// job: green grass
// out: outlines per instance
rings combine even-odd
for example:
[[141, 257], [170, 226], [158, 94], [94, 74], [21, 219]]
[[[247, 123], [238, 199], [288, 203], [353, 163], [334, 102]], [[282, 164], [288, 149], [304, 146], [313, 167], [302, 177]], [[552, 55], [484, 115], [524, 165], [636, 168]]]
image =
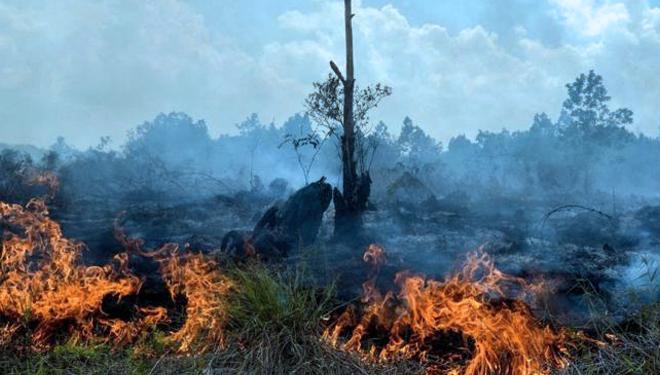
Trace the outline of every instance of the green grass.
[[126, 362], [119, 359], [120, 355], [111, 351], [107, 346], [79, 345], [68, 344], [57, 345], [47, 352], [41, 353], [18, 354], [7, 350], [0, 353], [0, 371], [4, 374], [34, 374], [38, 375], [55, 374], [110, 374], [131, 373], [130, 368], [126, 366]]
[[660, 374], [660, 301], [644, 304], [643, 300], [640, 295], [657, 296], [657, 289], [658, 265], [646, 258], [641, 258], [646, 270], [638, 278], [642, 285], [641, 289], [629, 291], [628, 301], [638, 313], [623, 322], [613, 319], [607, 310], [606, 304], [591, 285], [582, 286], [588, 299], [591, 311], [591, 317], [590, 330], [594, 339], [601, 341], [605, 345], [596, 345], [592, 343], [584, 342], [578, 345], [575, 355], [570, 364], [562, 373], [568, 375], [633, 375]]
[[251, 265], [245, 268], [233, 268], [229, 273], [230, 278], [234, 281], [237, 289], [230, 304], [230, 330], [236, 332], [248, 339], [250, 335], [265, 331], [287, 331], [293, 335], [316, 334], [319, 329], [319, 323], [324, 316], [330, 312], [335, 290], [332, 286], [316, 290], [304, 286], [304, 273], [300, 270], [274, 272], [260, 265]]

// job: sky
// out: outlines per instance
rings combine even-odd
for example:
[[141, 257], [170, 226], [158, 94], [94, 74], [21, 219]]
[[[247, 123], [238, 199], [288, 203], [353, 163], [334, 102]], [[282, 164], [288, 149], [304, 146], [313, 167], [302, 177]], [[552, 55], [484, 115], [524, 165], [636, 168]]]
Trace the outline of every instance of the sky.
[[[70, 144], [84, 148], [98, 143], [101, 136], [110, 136], [115, 147], [124, 141], [128, 130], [164, 112], [181, 111], [206, 122], [212, 136], [235, 132], [235, 125], [255, 111], [263, 121], [280, 124], [293, 114], [304, 110], [303, 101], [314, 83], [329, 74], [329, 59], [344, 64], [343, 1], [329, 0], [184, 0], [50, 1], [0, 0], [0, 142], [49, 146], [61, 135]], [[371, 117], [383, 121], [396, 133], [405, 115], [442, 142], [462, 133], [472, 138], [479, 130], [524, 129], [530, 126], [534, 113], [545, 112], [555, 119], [566, 95], [564, 85], [591, 68], [602, 75], [612, 98], [612, 106], [633, 109], [635, 121], [630, 130], [657, 136], [660, 126], [657, 107], [660, 94], [660, 0], [603, 1], [599, 0], [475, 0], [453, 1], [427, 0], [354, 0], [356, 75], [359, 86], [380, 82], [391, 86], [394, 92]]]

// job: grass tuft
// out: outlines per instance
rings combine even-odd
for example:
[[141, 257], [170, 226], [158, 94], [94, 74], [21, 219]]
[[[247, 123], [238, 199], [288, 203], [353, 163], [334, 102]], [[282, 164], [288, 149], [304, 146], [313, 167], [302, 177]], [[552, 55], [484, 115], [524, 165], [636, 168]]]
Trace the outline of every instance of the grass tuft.
[[319, 323], [324, 316], [329, 313], [334, 295], [334, 288], [330, 287], [318, 290], [303, 286], [304, 276], [302, 270], [284, 271], [279, 272], [270, 270], [261, 265], [254, 264], [243, 268], [233, 267], [229, 274], [236, 286], [236, 291], [232, 296], [232, 300], [230, 304], [230, 330], [238, 333], [241, 338], [250, 339], [252, 335], [257, 335], [264, 331], [278, 332], [284, 330], [293, 335], [316, 334], [320, 328]]

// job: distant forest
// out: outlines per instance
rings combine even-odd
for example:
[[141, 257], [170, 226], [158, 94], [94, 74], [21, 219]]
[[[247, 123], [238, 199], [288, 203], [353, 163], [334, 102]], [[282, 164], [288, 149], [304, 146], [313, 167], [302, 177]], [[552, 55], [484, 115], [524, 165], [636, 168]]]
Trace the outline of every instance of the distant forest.
[[[535, 114], [528, 129], [519, 131], [480, 131], [474, 140], [459, 134], [444, 145], [426, 133], [423, 128], [433, 126], [452, 126], [438, 119], [438, 124], [417, 124], [410, 118], [405, 118], [399, 134], [391, 134], [386, 123], [367, 124], [358, 130], [358, 163], [361, 169], [369, 171], [373, 179], [372, 198], [376, 201], [388, 193], [392, 185], [403, 175], [412, 176], [438, 197], [461, 192], [472, 196], [517, 195], [530, 198], [552, 199], [570, 196], [572, 201], [619, 198], [646, 199], [657, 198], [660, 187], [660, 138], [632, 132], [633, 114], [630, 110], [609, 108], [609, 97], [601, 76], [591, 71], [566, 85], [567, 96], [555, 119], [546, 113]], [[131, 131], [125, 143], [118, 150], [108, 147], [109, 139], [103, 137], [97, 146], [82, 150], [71, 148], [62, 137], [46, 151], [30, 154], [6, 147], [0, 155], [0, 200], [22, 202], [32, 196], [36, 188], [27, 181], [28, 171], [55, 170], [61, 179], [60, 200], [109, 199], [127, 200], [192, 199], [244, 190], [282, 195], [295, 188], [324, 176], [336, 186], [340, 179], [340, 165], [336, 140], [319, 131], [318, 125], [305, 113], [296, 114], [279, 126], [273, 123], [264, 123], [254, 113], [238, 125], [238, 134], [210, 138], [205, 121], [193, 119], [185, 113], [161, 114]]]

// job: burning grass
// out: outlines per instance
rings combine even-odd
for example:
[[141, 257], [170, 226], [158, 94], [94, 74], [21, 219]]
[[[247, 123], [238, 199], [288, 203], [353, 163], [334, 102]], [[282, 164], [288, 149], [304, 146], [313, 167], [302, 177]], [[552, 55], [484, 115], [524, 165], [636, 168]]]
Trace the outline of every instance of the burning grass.
[[214, 348], [179, 354], [166, 333], [154, 329], [146, 331], [129, 345], [116, 346], [89, 342], [67, 342], [56, 344], [44, 351], [28, 351], [17, 354], [8, 345], [0, 349], [0, 367], [5, 373], [26, 374], [124, 374], [128, 373], [139, 374], [246, 374], [300, 373], [339, 374], [359, 373], [366, 374], [403, 374], [420, 368], [412, 363], [382, 365], [363, 362], [360, 358], [331, 348], [319, 339], [323, 328], [322, 321], [329, 313], [332, 306], [332, 288], [317, 290], [304, 287], [302, 271], [274, 270], [259, 264], [240, 265], [227, 265], [226, 277], [237, 287], [230, 292], [227, 301], [232, 305], [228, 312], [230, 317], [225, 330], [223, 345]]
[[[25, 208], [0, 202], [0, 213], [6, 226], [12, 227], [23, 235], [8, 230], [4, 231], [0, 261], [0, 315], [9, 320], [0, 341], [7, 342], [16, 334], [29, 326], [31, 333], [31, 348], [45, 347], [53, 336], [66, 328], [74, 342], [95, 335], [94, 330], [103, 325], [115, 334], [115, 339], [122, 340], [123, 328], [113, 329], [113, 322], [106, 320], [99, 311], [104, 298], [110, 294], [119, 299], [137, 292], [141, 284], [140, 279], [130, 274], [127, 269], [127, 256], [124, 252], [114, 257], [115, 263], [100, 267], [88, 267], [80, 264], [82, 244], [64, 238], [58, 224], [50, 219], [43, 200], [31, 200]], [[145, 311], [145, 321], [149, 320], [149, 312]], [[140, 325], [141, 317], [136, 324]]]
[[[24, 207], [0, 202], [0, 215], [5, 226], [0, 257], [0, 316], [4, 322], [0, 327], [0, 343], [10, 344], [16, 336], [29, 336], [29, 342], [19, 349], [40, 350], [47, 349], [54, 343], [64, 340], [74, 344], [84, 342], [121, 344], [134, 342], [151, 329], [169, 322], [168, 310], [159, 306], [134, 306], [128, 316], [114, 317], [104, 313], [103, 308], [108, 301], [118, 304], [125, 298], [137, 295], [144, 281], [129, 270], [127, 251], [115, 255], [113, 263], [101, 266], [84, 266], [80, 260], [85, 245], [65, 238], [58, 224], [49, 218], [44, 200], [34, 199]], [[227, 308], [226, 299], [231, 283], [221, 272], [216, 263], [199, 254], [180, 252], [178, 246], [169, 244], [154, 252], [141, 254], [155, 259], [160, 265], [161, 276], [173, 300], [182, 295], [187, 300], [185, 321], [180, 329], [170, 332], [167, 338], [181, 352], [204, 350], [223, 344], [224, 326], [227, 320]], [[130, 250], [139, 251], [140, 241], [132, 241]]]
[[[3, 234], [0, 258], [0, 369], [2, 373], [81, 373], [145, 373], [314, 373], [323, 374], [370, 373], [527, 374], [547, 374], [559, 369], [571, 374], [630, 373], [658, 373], [658, 308], [655, 304], [632, 328], [620, 333], [609, 326], [599, 338], [580, 341], [579, 335], [571, 335], [565, 330], [556, 330], [537, 321], [529, 308], [541, 286], [499, 272], [485, 253], [471, 254], [464, 268], [440, 282], [404, 271], [396, 276], [397, 291], [381, 293], [377, 287], [378, 270], [387, 260], [382, 247], [370, 245], [362, 258], [372, 266], [361, 303], [337, 313], [332, 287], [318, 289], [306, 287], [304, 271], [269, 268], [257, 263], [238, 265], [218, 262], [170, 243], [154, 251], [143, 250], [142, 242], [117, 233], [125, 248], [109, 265], [85, 266], [80, 259], [84, 244], [65, 238], [58, 224], [50, 219], [44, 201], [36, 199], [23, 206], [0, 203]], [[179, 318], [164, 306], [134, 304], [145, 281], [130, 271], [129, 254], [150, 258], [158, 263], [160, 276], [172, 300], [183, 307]], [[123, 305], [128, 314], [116, 315], [104, 308], [109, 304]], [[566, 348], [574, 348], [571, 362]]]
[[[538, 323], [523, 300], [528, 299], [538, 287], [527, 283], [521, 279], [506, 275], [497, 270], [487, 254], [470, 254], [468, 261], [462, 270], [441, 282], [405, 272], [397, 274], [395, 281], [399, 288], [399, 293], [389, 292], [383, 294], [375, 287], [376, 281], [374, 277], [365, 282], [360, 314], [348, 308], [323, 335], [334, 346], [359, 353], [368, 360], [385, 362], [412, 359], [427, 363], [432, 372], [473, 375], [502, 374], [538, 374], [549, 373], [551, 369], [565, 367], [565, 334]], [[372, 244], [363, 259], [378, 268], [382, 263], [382, 251]], [[341, 337], [347, 330], [349, 334], [344, 342]], [[518, 299], [509, 298], [515, 291]]]

